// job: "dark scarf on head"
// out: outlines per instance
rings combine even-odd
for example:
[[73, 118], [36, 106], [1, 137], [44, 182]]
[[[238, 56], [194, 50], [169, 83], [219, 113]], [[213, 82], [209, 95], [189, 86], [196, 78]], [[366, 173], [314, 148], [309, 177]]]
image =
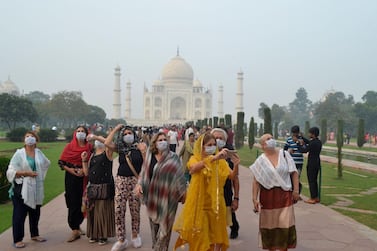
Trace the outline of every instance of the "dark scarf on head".
[[[124, 128], [123, 126], [119, 132], [116, 142], [117, 148], [118, 153], [125, 153], [125, 154], [131, 151], [132, 150], [137, 150], [137, 136], [132, 128], [128, 126], [125, 126]], [[123, 140], [124, 132], [126, 130], [130, 130], [133, 132], [134, 138], [134, 142], [130, 144], [126, 144]]]

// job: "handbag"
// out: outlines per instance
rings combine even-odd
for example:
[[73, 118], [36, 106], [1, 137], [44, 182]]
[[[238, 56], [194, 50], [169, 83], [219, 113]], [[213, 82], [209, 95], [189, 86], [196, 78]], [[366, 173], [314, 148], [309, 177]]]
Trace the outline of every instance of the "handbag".
[[115, 187], [114, 183], [108, 183], [98, 184], [94, 184], [89, 182], [87, 188], [87, 198], [91, 200], [106, 200], [114, 197], [115, 193]]

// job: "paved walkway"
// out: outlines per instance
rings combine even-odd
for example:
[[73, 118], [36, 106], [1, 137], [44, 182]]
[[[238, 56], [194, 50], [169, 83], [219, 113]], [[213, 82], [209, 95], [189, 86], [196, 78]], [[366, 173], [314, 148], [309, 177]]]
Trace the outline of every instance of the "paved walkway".
[[[298, 202], [295, 207], [296, 220], [298, 235], [298, 245], [296, 250], [303, 251], [368, 251], [377, 250], [377, 232], [346, 217], [329, 208], [319, 204], [313, 205], [309, 205], [303, 202]], [[111, 238], [108, 244], [104, 246], [100, 246], [97, 244], [89, 244], [86, 236], [72, 243], [65, 242], [69, 235], [70, 231], [66, 223], [67, 215], [67, 211], [64, 200], [64, 196], [60, 195], [42, 208], [40, 224], [40, 232], [43, 237], [47, 238], [47, 242], [43, 243], [36, 243], [30, 240], [28, 227], [25, 228], [26, 231], [25, 240], [27, 246], [24, 250], [35, 251], [41, 251], [94, 250], [110, 250], [115, 239]], [[253, 250], [259, 250], [257, 238], [258, 234], [258, 215], [253, 213], [252, 209], [251, 194], [251, 174], [248, 168], [241, 168], [240, 173], [240, 181], [241, 185], [240, 198], [240, 207], [237, 213], [241, 228], [238, 239], [230, 241], [230, 246], [229, 250], [246, 251]], [[147, 250], [151, 250], [151, 240], [149, 226], [144, 206], [142, 212], [141, 235], [143, 239], [143, 247], [138, 250], [142, 251]], [[12, 235], [11, 228], [0, 235], [0, 251], [17, 250], [12, 245]], [[174, 232], [172, 237], [170, 251], [177, 236]], [[126, 250], [137, 250], [131, 247]], [[86, 223], [81, 226], [85, 229]], [[130, 234], [130, 225], [127, 230]], [[189, 250], [183, 248], [179, 250]], [[127, 219], [129, 223], [129, 215]]]

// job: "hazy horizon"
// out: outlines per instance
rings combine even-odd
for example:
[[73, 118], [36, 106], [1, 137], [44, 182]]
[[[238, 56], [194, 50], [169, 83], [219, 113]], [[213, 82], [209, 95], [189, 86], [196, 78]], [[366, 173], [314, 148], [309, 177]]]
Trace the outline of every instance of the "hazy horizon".
[[246, 121], [252, 116], [257, 117], [259, 105], [262, 101], [270, 106], [275, 103], [284, 107], [294, 99], [297, 89], [304, 86], [311, 101], [316, 102], [330, 89], [341, 91], [359, 101], [368, 90], [376, 91], [377, 75], [376, 67], [377, 45], [377, 1], [317, 1], [313, 2], [296, 0], [278, 1], [186, 1], [178, 0], [150, 1], [69, 1], [55, 2], [37, 0], [32, 2], [18, 1], [3, 1], [0, 5], [2, 12], [0, 19], [1, 40], [0, 45], [0, 82], [5, 81], [9, 76], [24, 93], [37, 90], [50, 94], [65, 90], [82, 91], [85, 102], [104, 108], [108, 118], [112, 116], [114, 69], [118, 63], [122, 69], [122, 116], [124, 115], [125, 85], [128, 80], [132, 82], [132, 118], [143, 118], [142, 99], [144, 82], [149, 89], [155, 79], [159, 79], [163, 66], [175, 55], [178, 45], [182, 56], [194, 69], [194, 79], [199, 79], [205, 87], [211, 87], [213, 92], [213, 116], [217, 116], [217, 92], [220, 82], [224, 87], [224, 113], [234, 114], [237, 80], [237, 73], [241, 68], [244, 73], [244, 108]]

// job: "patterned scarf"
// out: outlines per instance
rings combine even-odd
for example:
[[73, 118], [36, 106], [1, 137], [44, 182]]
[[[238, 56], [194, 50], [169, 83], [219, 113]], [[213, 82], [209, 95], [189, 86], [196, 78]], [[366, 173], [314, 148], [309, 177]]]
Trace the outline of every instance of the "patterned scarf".
[[[127, 153], [131, 151], [132, 150], [137, 150], [137, 136], [132, 128], [128, 126], [124, 126], [126, 127], [122, 127], [120, 131], [116, 140], [117, 149], [118, 153]], [[126, 130], [130, 130], [133, 132], [134, 138], [134, 142], [130, 144], [126, 144], [123, 140], [124, 132]]]
[[174, 221], [177, 205], [180, 200], [186, 191], [186, 187], [184, 173], [181, 162], [177, 154], [171, 152], [167, 149], [163, 153], [161, 158], [154, 167], [152, 179], [149, 179], [150, 175], [150, 165], [152, 157], [152, 153], [148, 150], [146, 158], [143, 164], [141, 175], [141, 184], [143, 191], [143, 202], [147, 208], [149, 216], [153, 222], [160, 225], [160, 229], [161, 237], [166, 236], [168, 227], [172, 225]]

